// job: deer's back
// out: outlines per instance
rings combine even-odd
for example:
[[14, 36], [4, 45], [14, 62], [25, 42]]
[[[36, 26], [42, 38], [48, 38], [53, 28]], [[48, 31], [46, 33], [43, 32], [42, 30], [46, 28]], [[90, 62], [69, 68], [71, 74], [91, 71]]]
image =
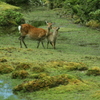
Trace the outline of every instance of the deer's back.
[[25, 35], [26, 35], [31, 38], [34, 39], [44, 38], [46, 35], [47, 31], [46, 30], [41, 28], [37, 28], [31, 25], [27, 24], [22, 24], [22, 27], [21, 32]]

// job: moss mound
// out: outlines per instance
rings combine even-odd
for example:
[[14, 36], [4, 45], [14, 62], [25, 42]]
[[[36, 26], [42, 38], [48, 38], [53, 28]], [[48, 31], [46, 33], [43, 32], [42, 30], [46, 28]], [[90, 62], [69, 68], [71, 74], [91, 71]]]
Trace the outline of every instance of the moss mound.
[[28, 77], [29, 73], [25, 70], [17, 70], [19, 71], [15, 71], [12, 73], [12, 77], [13, 79], [20, 78], [18, 79], [23, 79], [27, 77]]
[[41, 79], [45, 77], [50, 76], [46, 73], [42, 72], [43, 73], [36, 73], [30, 74], [29, 78], [36, 79]]
[[56, 86], [68, 84], [68, 76], [66, 75], [61, 75], [57, 76], [49, 76], [42, 79], [35, 80], [26, 82], [27, 83], [23, 83], [15, 87], [14, 88], [13, 90], [14, 92], [23, 90], [25, 92], [30, 92], [40, 90], [44, 88], [49, 88], [56, 87]]
[[2, 59], [1, 57], [0, 62], [7, 62], [7, 59], [3, 58]]
[[30, 68], [31, 66], [31, 64], [27, 63], [19, 63], [16, 67], [15, 69], [18, 70], [22, 70], [20, 69], [26, 70]]
[[66, 64], [63, 66], [63, 67], [68, 70], [70, 71], [77, 70], [81, 71], [86, 70], [88, 69], [87, 65], [81, 62], [79, 63], [74, 62], [70, 62]]
[[0, 74], [6, 74], [11, 73], [14, 69], [12, 66], [5, 64], [0, 64]]
[[45, 68], [41, 67], [33, 67], [32, 70], [33, 72], [37, 72], [37, 73], [41, 72], [45, 72], [47, 70]]
[[90, 75], [94, 75], [95, 76], [100, 75], [100, 67], [92, 67], [94, 68], [90, 68], [87, 72], [86, 74], [90, 76]]

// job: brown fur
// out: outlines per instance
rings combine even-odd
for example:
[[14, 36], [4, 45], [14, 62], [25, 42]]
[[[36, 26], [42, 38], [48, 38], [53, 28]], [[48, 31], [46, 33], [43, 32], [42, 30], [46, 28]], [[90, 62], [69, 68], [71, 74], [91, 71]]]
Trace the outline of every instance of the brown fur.
[[58, 34], [58, 30], [61, 28], [57, 27], [53, 27], [53, 29], [52, 27], [53, 31], [54, 32], [50, 33], [49, 34], [47, 37], [47, 42], [48, 40], [47, 45], [47, 49], [48, 47], [49, 42], [53, 47], [55, 49], [56, 42]]
[[50, 31], [50, 30], [52, 26], [51, 24], [47, 23], [48, 30], [46, 30], [41, 28], [37, 28], [29, 24], [22, 24], [21, 26], [21, 30], [20, 28], [21, 35], [19, 39], [20, 39], [20, 45], [22, 48], [22, 41], [25, 46], [27, 49], [27, 46], [24, 41], [25, 37], [27, 36], [31, 39], [39, 41], [38, 42], [37, 49], [39, 46], [40, 42], [41, 42], [43, 47], [44, 47], [43, 40], [49, 35]]

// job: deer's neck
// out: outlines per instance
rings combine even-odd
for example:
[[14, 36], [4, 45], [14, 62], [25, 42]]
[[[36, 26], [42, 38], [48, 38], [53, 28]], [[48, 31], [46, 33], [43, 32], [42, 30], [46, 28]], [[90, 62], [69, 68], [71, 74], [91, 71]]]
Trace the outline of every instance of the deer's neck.
[[47, 33], [47, 37], [50, 33], [50, 28], [48, 26]]

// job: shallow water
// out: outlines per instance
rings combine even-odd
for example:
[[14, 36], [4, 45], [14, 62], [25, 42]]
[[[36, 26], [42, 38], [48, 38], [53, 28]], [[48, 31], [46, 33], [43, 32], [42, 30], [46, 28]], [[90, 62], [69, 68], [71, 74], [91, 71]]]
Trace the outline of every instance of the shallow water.
[[7, 83], [2, 80], [0, 80], [0, 100], [26, 100], [24, 99], [20, 99], [17, 95], [13, 94], [10, 84]]

